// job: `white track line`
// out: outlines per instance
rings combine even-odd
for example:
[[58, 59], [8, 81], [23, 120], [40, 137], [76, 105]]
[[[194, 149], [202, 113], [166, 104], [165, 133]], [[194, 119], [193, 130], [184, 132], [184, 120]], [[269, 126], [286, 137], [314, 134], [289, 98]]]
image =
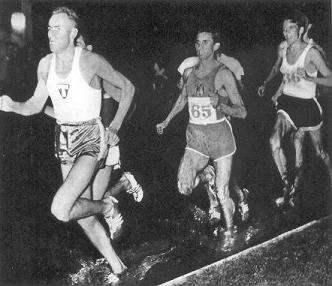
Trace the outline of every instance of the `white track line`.
[[173, 286], [180, 285], [186, 282], [187, 278], [191, 276], [197, 276], [201, 274], [206, 270], [212, 267], [216, 267], [220, 266], [229, 261], [234, 260], [246, 255], [255, 250], [266, 247], [270, 244], [276, 243], [290, 236], [314, 225], [319, 224], [326, 220], [332, 217], [332, 215], [329, 215], [318, 220], [314, 220], [308, 223], [296, 228], [281, 234], [267, 241], [257, 245], [244, 250], [240, 252], [218, 261], [186, 274], [178, 277], [174, 279], [159, 285], [160, 286]]

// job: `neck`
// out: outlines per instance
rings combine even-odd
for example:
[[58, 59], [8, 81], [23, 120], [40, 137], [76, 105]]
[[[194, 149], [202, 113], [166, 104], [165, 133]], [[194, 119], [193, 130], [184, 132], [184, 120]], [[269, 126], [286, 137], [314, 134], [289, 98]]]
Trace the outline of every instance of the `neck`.
[[216, 61], [212, 55], [211, 57], [210, 57], [206, 59], [200, 59], [200, 65], [203, 69], [208, 68], [215, 65]]
[[296, 51], [300, 50], [301, 49], [304, 42], [300, 39], [298, 39], [298, 40], [289, 46], [290, 50], [295, 52]]
[[75, 46], [73, 45], [71, 46], [70, 46], [66, 49], [63, 51], [56, 53], [55, 52], [57, 60], [61, 61], [62, 62], [72, 61], [73, 58], [75, 53]]

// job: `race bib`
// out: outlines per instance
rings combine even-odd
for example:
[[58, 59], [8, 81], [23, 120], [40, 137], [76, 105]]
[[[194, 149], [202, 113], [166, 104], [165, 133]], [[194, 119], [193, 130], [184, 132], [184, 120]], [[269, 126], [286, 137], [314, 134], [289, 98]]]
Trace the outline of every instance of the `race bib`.
[[197, 124], [203, 124], [212, 123], [217, 121], [217, 118], [216, 109], [211, 105], [209, 97], [188, 97], [188, 103], [190, 119], [190, 122]]

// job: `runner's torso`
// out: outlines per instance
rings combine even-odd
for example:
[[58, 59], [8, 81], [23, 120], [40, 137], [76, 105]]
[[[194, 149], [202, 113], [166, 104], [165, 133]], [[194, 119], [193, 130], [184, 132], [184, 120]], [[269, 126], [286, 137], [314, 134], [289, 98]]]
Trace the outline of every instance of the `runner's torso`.
[[47, 82], [47, 88], [53, 104], [56, 119], [60, 122], [76, 122], [87, 121], [99, 117], [101, 106], [101, 89], [92, 88], [84, 79], [80, 70], [79, 63], [82, 48], [76, 47], [71, 70], [67, 77], [63, 78], [59, 77], [56, 73], [56, 58], [54, 53], [52, 56]]
[[[284, 86], [283, 89], [283, 93], [287, 95], [299, 98], [306, 99], [314, 98], [316, 93], [316, 84], [308, 81], [298, 75], [297, 70], [305, 68], [305, 60], [308, 53], [312, 45], [308, 44], [303, 51], [294, 64], [289, 64], [287, 60], [286, 53], [287, 49], [285, 49], [283, 57], [282, 64], [280, 70], [283, 75]], [[317, 71], [313, 73], [308, 73], [309, 76], [313, 77], [317, 77]]]
[[[224, 120], [225, 116], [220, 110], [213, 107], [210, 102], [210, 96], [216, 93], [215, 82], [216, 75], [221, 67], [221, 64], [213, 69], [207, 74], [205, 76], [197, 77], [195, 68], [189, 75], [187, 82], [185, 86], [188, 99], [188, 105], [190, 118], [190, 122], [196, 124], [207, 124], [216, 123]], [[229, 98], [225, 96], [220, 96], [220, 101], [226, 104], [229, 102]]]

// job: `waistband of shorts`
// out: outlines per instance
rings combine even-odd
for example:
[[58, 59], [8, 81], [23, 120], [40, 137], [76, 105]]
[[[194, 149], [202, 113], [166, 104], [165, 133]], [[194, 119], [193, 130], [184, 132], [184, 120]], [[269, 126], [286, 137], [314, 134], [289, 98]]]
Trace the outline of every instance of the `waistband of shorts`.
[[78, 126], [89, 125], [93, 125], [100, 124], [101, 123], [101, 119], [100, 117], [96, 117], [98, 118], [94, 118], [86, 121], [68, 122], [70, 121], [58, 121], [57, 119], [57, 123], [58, 125], [71, 126]]
[[190, 124], [204, 126], [214, 124], [216, 124], [224, 121], [228, 119], [225, 117], [224, 117], [220, 119], [212, 122], [202, 123], [197, 123], [190, 120], [189, 121]]
[[296, 100], [304, 102], [308, 102], [314, 100], [316, 97], [315, 96], [310, 98], [303, 98], [295, 96], [290, 95], [283, 93], [282, 94], [282, 95], [288, 98], [292, 99], [296, 101]]

